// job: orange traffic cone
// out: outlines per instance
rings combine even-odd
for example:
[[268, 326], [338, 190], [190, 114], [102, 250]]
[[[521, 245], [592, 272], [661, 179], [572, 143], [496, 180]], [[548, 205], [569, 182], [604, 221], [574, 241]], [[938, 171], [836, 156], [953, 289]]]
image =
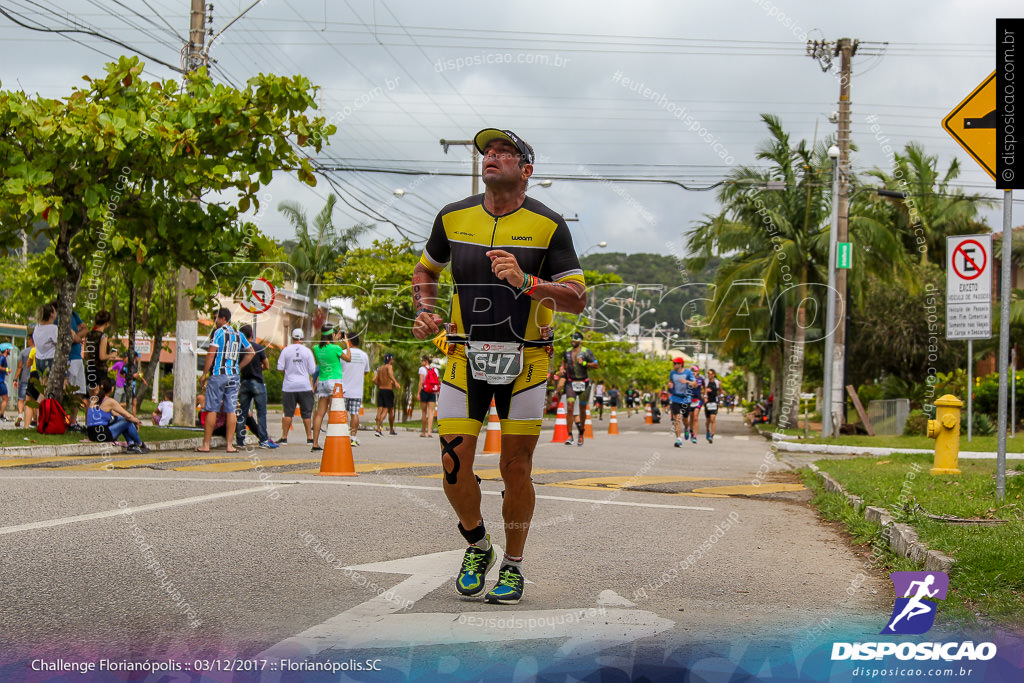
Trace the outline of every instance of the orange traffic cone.
[[608, 432], [609, 435], [619, 435], [619, 430], [617, 420], [616, 412], [616, 408], [612, 405], [611, 410]]
[[501, 452], [501, 435], [500, 422], [493, 398], [490, 406], [485, 443], [481, 454], [496, 454]]
[[329, 476], [358, 476], [354, 468], [354, 460], [351, 445], [347, 415], [341, 382], [337, 382], [334, 386], [329, 413], [327, 433], [324, 445], [320, 475]]
[[645, 424], [653, 424], [653, 420], [652, 411], [649, 403], [646, 408]]
[[360, 404], [359, 412], [358, 415], [360, 418], [364, 417], [365, 413], [364, 407]]
[[301, 411], [300, 407], [297, 403], [294, 414], [292, 422], [289, 429], [289, 432], [296, 428], [296, 422], [297, 420], [301, 426]]
[[559, 443], [564, 442], [569, 439], [569, 434], [567, 426], [565, 403], [564, 398], [559, 401], [556, 417], [555, 428], [552, 443]]
[[588, 405], [586, 408], [586, 416], [584, 430], [584, 437], [588, 439], [593, 439], [594, 435], [591, 418], [590, 406]]

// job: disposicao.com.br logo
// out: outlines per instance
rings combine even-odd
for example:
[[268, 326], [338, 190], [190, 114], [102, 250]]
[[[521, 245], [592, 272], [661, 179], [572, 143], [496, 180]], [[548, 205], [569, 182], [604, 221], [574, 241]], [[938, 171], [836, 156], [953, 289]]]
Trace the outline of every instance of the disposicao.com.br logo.
[[[950, 582], [945, 572], [894, 572], [890, 576], [894, 586], [896, 598], [892, 613], [881, 635], [917, 635], [925, 633], [933, 627], [937, 606], [936, 600], [945, 600]], [[855, 643], [841, 642], [833, 643], [831, 660], [879, 660], [887, 656], [894, 656], [900, 660], [987, 661], [996, 656], [997, 649], [994, 643], [986, 642], [976, 644], [971, 641], [942, 643], [936, 642], [859, 642]]]

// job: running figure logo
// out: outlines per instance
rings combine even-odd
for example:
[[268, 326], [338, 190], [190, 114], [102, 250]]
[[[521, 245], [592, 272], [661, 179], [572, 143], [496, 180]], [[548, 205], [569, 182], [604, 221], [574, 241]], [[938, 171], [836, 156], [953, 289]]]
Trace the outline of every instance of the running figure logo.
[[948, 576], [943, 572], [895, 572], [890, 575], [897, 596], [890, 621], [880, 634], [893, 634], [914, 635], [926, 633], [933, 626], [937, 605], [933, 600], [945, 600], [948, 588]]

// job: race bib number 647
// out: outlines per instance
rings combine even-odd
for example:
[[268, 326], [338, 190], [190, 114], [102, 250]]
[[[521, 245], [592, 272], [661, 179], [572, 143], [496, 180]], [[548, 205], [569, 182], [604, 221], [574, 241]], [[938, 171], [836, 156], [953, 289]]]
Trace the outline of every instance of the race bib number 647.
[[466, 347], [466, 355], [473, 378], [494, 385], [502, 385], [511, 383], [522, 372], [523, 356], [523, 345], [513, 342], [469, 342]]

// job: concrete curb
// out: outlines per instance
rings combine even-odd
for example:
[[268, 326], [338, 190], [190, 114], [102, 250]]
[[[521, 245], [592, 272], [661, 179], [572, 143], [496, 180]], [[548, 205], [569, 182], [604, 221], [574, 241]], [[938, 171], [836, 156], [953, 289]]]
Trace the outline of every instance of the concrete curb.
[[[778, 451], [843, 455], [861, 455], [881, 457], [896, 454], [934, 454], [934, 449], [917, 449], [866, 447], [820, 444], [803, 444], [784, 441], [774, 441]], [[996, 457], [996, 452], [981, 452], [963, 451], [959, 453], [959, 458], [972, 459], [987, 459]], [[1006, 453], [1007, 459], [1024, 459], [1024, 454], [1016, 453]]]
[[[0, 448], [0, 457], [56, 457], [106, 455], [121, 454], [125, 450], [121, 447], [107, 444], [91, 443], [5, 447]], [[191, 450], [202, 445], [203, 436], [192, 438], [146, 443], [151, 452]], [[226, 439], [222, 437], [214, 437], [211, 441], [211, 448], [226, 446]]]
[[883, 537], [891, 550], [898, 555], [923, 564], [926, 571], [941, 571], [948, 572], [955, 563], [954, 559], [938, 551], [930, 549], [920, 541], [917, 532], [909, 525], [895, 522], [892, 516], [883, 508], [872, 506], [865, 506], [863, 499], [848, 492], [833, 478], [812, 463], [808, 466], [822, 481], [824, 488], [828, 491], [842, 494], [857, 511], [863, 510], [865, 519], [880, 524], [883, 529]]

